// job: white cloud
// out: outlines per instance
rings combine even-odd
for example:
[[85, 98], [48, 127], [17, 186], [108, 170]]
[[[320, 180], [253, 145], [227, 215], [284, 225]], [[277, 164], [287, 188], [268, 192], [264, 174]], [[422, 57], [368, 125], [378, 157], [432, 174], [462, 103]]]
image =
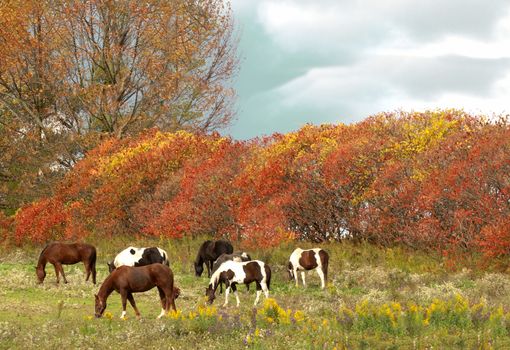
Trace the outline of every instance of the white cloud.
[[305, 74], [275, 89], [273, 93], [280, 96], [282, 105], [288, 108], [308, 110], [314, 106], [317, 110], [342, 111], [353, 113], [352, 117], [357, 119], [383, 110], [432, 108], [445, 107], [468, 108], [474, 110], [477, 105], [486, 113], [490, 113], [490, 106], [495, 111], [505, 110], [510, 90], [510, 75], [501, 75], [501, 71], [510, 68], [510, 59], [473, 59], [455, 56], [433, 57], [385, 56], [374, 56], [349, 66], [324, 67], [311, 69]]
[[294, 52], [313, 49], [320, 53], [340, 49], [363, 50], [369, 46], [378, 46], [397, 41], [424, 42], [440, 39], [449, 35], [454, 35], [485, 40], [493, 36], [498, 26], [508, 14], [509, 4], [506, 0], [493, 0], [489, 2], [481, 0], [432, 0], [426, 1], [404, 0], [367, 0], [363, 1], [341, 0], [336, 1], [330, 0], [314, 1], [300, 0], [262, 0], [258, 6], [258, 19], [270, 37], [284, 49]]
[[[470, 111], [488, 114], [508, 111], [510, 88], [510, 3], [506, 0], [431, 0], [427, 1], [403, 0], [233, 0], [233, 9], [249, 22], [250, 42], [243, 44], [253, 49], [250, 53], [255, 59], [245, 61], [252, 65], [242, 66], [242, 77], [246, 77], [243, 88], [251, 94], [241, 95], [240, 118], [237, 128], [244, 138], [271, 131], [285, 132], [306, 122], [318, 123], [335, 121], [350, 122], [384, 110], [406, 109], [463, 108]], [[343, 115], [348, 117], [342, 120], [333, 118]], [[252, 120], [243, 122], [243, 116]]]

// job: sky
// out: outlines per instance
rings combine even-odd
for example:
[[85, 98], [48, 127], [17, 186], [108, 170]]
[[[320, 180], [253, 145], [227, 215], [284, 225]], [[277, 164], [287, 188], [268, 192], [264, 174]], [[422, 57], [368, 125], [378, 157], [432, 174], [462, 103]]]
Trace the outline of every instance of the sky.
[[247, 139], [279, 132], [284, 133], [298, 129], [307, 123], [353, 123], [379, 112], [401, 110], [409, 111], [442, 108], [460, 108], [472, 113], [499, 114], [510, 112], [510, 1], [504, 0], [231, 0], [234, 19], [239, 39], [240, 70], [233, 84], [238, 94], [236, 104], [237, 118], [225, 132], [237, 139]]

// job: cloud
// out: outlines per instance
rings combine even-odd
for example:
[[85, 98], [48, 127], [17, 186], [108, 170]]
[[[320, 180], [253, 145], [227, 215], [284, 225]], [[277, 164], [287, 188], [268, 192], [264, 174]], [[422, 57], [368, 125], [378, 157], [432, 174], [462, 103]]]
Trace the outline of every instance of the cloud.
[[[307, 118], [299, 112], [306, 111], [310, 117], [320, 115], [320, 122], [347, 122], [360, 120], [372, 114], [382, 111], [401, 109], [413, 109], [417, 110], [441, 108], [461, 108], [478, 113], [501, 113], [508, 109], [507, 97], [510, 91], [510, 74], [504, 72], [510, 72], [510, 59], [474, 59], [456, 56], [432, 57], [412, 57], [400, 56], [394, 57], [383, 56], [369, 58], [350, 66], [339, 66], [315, 68], [303, 75], [277, 88], [271, 93], [277, 96], [284, 111], [293, 111], [292, 117], [285, 113], [290, 120], [301, 114], [298, 121], [302, 122]], [[309, 113], [315, 111], [320, 113]]]
[[475, 112], [500, 112], [506, 109], [510, 86], [510, 3], [505, 0], [484, 1], [480, 0], [430, 0], [426, 2], [407, 0], [232, 0], [236, 18], [241, 25], [241, 50], [244, 58], [236, 87], [239, 94], [239, 121], [229, 129], [235, 137], [246, 138], [277, 131], [285, 132], [299, 128], [305, 123], [352, 122], [381, 111], [400, 109], [418, 109], [444, 107], [465, 108]]
[[316, 49], [320, 53], [340, 49], [362, 50], [368, 46], [379, 45], [406, 37], [408, 40], [421, 42], [438, 39], [447, 35], [455, 34], [484, 39], [491, 37], [498, 25], [508, 13], [509, 3], [505, 0], [494, 0], [489, 2], [478, 0], [434, 0], [424, 1], [402, 0], [373, 0], [357, 1], [345, 0], [335, 1], [331, 0], [313, 1], [283, 0], [263, 0], [258, 7], [258, 19], [270, 37], [283, 48], [292, 52], [301, 50]]
[[350, 99], [355, 98], [362, 102], [370, 99], [374, 100], [389, 93], [394, 93], [398, 92], [409, 97], [427, 99], [436, 98], [446, 92], [462, 93], [483, 96], [489, 95], [492, 91], [494, 84], [502, 77], [501, 72], [510, 68], [510, 59], [478, 59], [455, 56], [430, 57], [390, 56], [373, 56], [349, 66], [339, 66], [316, 68], [312, 69], [305, 74], [277, 88], [274, 92], [283, 97], [283, 103], [290, 105], [301, 103], [329, 103], [340, 98]]

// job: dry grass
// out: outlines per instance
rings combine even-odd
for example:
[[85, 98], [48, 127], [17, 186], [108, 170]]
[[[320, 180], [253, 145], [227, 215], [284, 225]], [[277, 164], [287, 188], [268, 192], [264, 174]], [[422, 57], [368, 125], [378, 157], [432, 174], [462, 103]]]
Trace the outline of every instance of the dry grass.
[[[197, 278], [193, 276], [192, 263], [200, 241], [154, 241], [146, 240], [133, 243], [138, 246], [159, 245], [168, 251], [177, 283], [182, 293], [176, 304], [184, 318], [156, 320], [160, 307], [156, 290], [134, 295], [144, 319], [137, 321], [128, 305], [128, 321], [120, 320], [120, 296], [115, 293], [109, 298], [107, 311], [112, 318], [92, 319], [94, 295], [100, 287], [86, 281], [82, 265], [65, 266], [69, 284], [56, 285], [53, 267], [47, 266], [47, 278], [43, 285], [36, 284], [34, 268], [40, 247], [5, 250], [0, 260], [0, 348], [27, 348], [54, 349], [58, 347], [85, 348], [173, 348], [177, 349], [245, 347], [258, 348], [329, 348], [346, 346], [350, 348], [414, 348], [466, 346], [476, 346], [486, 344], [502, 344], [498, 335], [484, 330], [474, 321], [464, 330], [446, 323], [436, 330], [424, 326], [421, 334], [411, 334], [404, 324], [397, 335], [383, 329], [361, 328], [359, 314], [350, 323], [339, 317], [339, 309], [355, 311], [357, 306], [366, 303], [377, 310], [393, 302], [403, 306], [413, 303], [426, 309], [435, 299], [446, 300], [461, 295], [472, 305], [482, 300], [489, 311], [501, 306], [504, 314], [509, 313], [510, 277], [501, 273], [466, 270], [446, 273], [440, 259], [399, 249], [381, 249], [366, 245], [334, 244], [323, 245], [330, 253], [330, 280], [325, 291], [319, 289], [320, 282], [315, 272], [307, 274], [307, 289], [297, 288], [288, 280], [284, 266], [295, 245], [284, 246], [277, 249], [251, 252], [254, 257], [265, 260], [272, 266], [273, 276], [271, 295], [280, 309], [302, 312], [307, 321], [300, 325], [271, 324], [259, 318], [253, 323], [254, 288], [249, 292], [240, 286], [241, 308], [237, 309], [232, 295], [229, 307], [222, 309], [223, 295], [216, 300], [217, 313], [214, 319], [199, 318], [188, 319], [204, 302], [204, 290], [208, 282], [207, 277]], [[120, 239], [112, 242], [98, 243], [98, 282], [102, 281], [107, 275], [106, 261], [112, 258], [116, 252], [133, 242]], [[482, 315], [480, 325], [489, 324], [489, 318]], [[463, 339], [458, 345], [449, 332]]]

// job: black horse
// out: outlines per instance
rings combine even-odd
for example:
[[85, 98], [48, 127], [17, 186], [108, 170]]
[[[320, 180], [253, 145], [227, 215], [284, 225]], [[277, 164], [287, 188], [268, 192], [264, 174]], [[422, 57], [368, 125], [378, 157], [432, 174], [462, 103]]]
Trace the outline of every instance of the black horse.
[[208, 272], [208, 277], [210, 277], [214, 261], [222, 254], [229, 254], [233, 253], [233, 247], [230, 242], [225, 240], [221, 240], [215, 241], [207, 240], [201, 245], [194, 263], [194, 265], [196, 276], [201, 276], [203, 269], [203, 265], [205, 262]]

